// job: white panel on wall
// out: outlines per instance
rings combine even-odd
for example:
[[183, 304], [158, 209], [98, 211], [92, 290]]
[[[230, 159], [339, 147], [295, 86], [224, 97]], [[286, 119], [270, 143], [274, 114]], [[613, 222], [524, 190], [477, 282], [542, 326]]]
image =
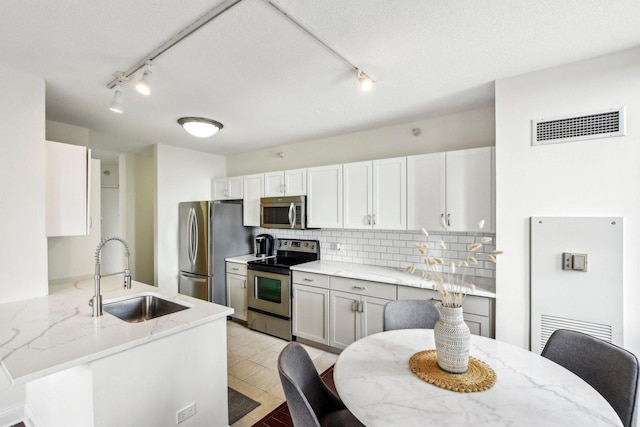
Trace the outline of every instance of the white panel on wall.
[[[623, 251], [623, 219], [616, 217], [591, 218], [587, 217], [531, 217], [531, 350], [539, 354], [555, 329], [570, 329], [589, 334], [622, 346], [623, 332], [623, 271], [622, 267]], [[564, 254], [586, 254], [586, 265], [564, 266]]]

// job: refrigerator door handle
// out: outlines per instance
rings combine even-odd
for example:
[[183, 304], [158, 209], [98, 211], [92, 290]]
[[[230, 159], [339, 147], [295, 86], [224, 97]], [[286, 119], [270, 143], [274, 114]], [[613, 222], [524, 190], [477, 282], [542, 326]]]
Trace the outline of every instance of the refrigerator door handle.
[[197, 251], [197, 225], [195, 209], [191, 208], [189, 212], [188, 225], [188, 252], [189, 260], [192, 265], [195, 263], [195, 259]]

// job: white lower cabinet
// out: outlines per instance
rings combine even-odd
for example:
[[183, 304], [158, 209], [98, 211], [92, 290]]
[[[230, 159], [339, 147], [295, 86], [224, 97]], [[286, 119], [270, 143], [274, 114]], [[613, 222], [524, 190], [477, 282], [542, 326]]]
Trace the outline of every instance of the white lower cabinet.
[[[495, 338], [494, 315], [495, 300], [491, 298], [467, 295], [463, 303], [463, 317], [472, 334], [488, 337]], [[437, 291], [429, 289], [424, 289], [402, 286], [398, 286], [398, 300], [418, 299], [439, 300], [440, 297]]]
[[343, 349], [352, 343], [359, 339], [383, 331], [383, 312], [385, 304], [392, 300], [359, 295], [338, 291], [331, 290], [330, 293], [331, 329], [329, 346]]
[[324, 275], [300, 272], [293, 272], [292, 325], [292, 334], [297, 337], [327, 345], [329, 344], [329, 277]]
[[330, 346], [342, 349], [359, 339], [383, 330], [383, 312], [385, 304], [396, 299], [396, 285], [378, 283], [334, 277], [330, 277], [330, 284], [330, 342]]
[[227, 262], [226, 265], [227, 299], [227, 306], [234, 308], [234, 314], [230, 317], [245, 321], [247, 320], [247, 266], [241, 263]]

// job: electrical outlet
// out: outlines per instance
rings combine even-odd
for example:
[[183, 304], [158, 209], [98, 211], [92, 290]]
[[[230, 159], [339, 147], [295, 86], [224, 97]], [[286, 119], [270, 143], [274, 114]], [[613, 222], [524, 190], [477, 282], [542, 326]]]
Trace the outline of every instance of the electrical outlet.
[[343, 249], [343, 245], [340, 243], [336, 243], [335, 246], [336, 252], [341, 252]]
[[177, 412], [176, 413], [176, 425], [195, 415], [196, 413], [196, 406], [195, 402]]

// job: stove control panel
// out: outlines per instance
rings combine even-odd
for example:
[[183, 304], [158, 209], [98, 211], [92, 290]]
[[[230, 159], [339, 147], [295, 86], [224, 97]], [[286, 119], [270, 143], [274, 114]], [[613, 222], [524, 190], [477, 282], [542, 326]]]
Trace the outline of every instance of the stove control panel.
[[278, 239], [278, 250], [298, 252], [315, 253], [319, 253], [319, 241], [315, 240], [308, 240], [286, 239]]

